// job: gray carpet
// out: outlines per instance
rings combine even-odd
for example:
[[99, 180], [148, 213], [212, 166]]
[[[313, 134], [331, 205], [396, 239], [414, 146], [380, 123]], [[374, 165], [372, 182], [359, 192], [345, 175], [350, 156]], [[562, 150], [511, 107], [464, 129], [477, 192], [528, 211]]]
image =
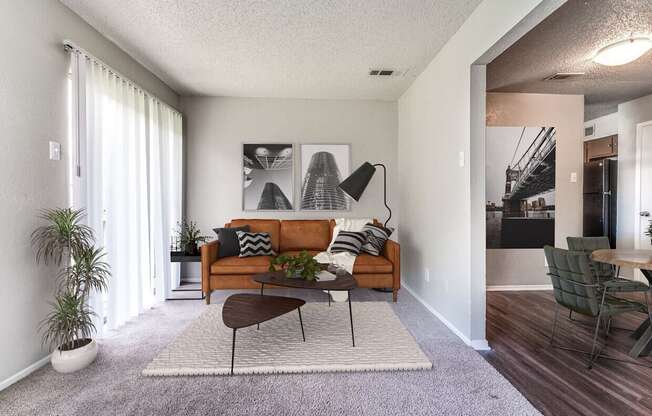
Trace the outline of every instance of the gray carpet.
[[[222, 415], [504, 415], [534, 415], [539, 414], [521, 394], [477, 353], [465, 345], [403, 289], [393, 309], [433, 363], [433, 370], [413, 372], [324, 373], [316, 374], [158, 378], [144, 377], [140, 373], [151, 360], [204, 310], [202, 301], [170, 301], [143, 314], [112, 337], [101, 341], [99, 358], [89, 367], [72, 375], [57, 374], [49, 365], [0, 393], [0, 415]], [[273, 294], [289, 294], [312, 301], [325, 301], [325, 295], [315, 292], [278, 289]], [[353, 301], [385, 300], [388, 295], [358, 288], [353, 294]], [[220, 303], [230, 293], [222, 291], [213, 293], [213, 303]]]

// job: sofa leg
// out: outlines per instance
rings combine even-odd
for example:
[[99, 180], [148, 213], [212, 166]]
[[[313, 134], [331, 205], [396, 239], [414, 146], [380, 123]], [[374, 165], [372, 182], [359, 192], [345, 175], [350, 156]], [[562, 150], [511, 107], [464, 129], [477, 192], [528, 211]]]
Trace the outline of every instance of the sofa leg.
[[398, 293], [398, 289], [396, 288], [394, 288], [392, 294], [394, 304], [395, 303], [397, 302]]
[[206, 305], [209, 305], [210, 303], [211, 292], [210, 289], [207, 293], [206, 291], [205, 297], [205, 301]]

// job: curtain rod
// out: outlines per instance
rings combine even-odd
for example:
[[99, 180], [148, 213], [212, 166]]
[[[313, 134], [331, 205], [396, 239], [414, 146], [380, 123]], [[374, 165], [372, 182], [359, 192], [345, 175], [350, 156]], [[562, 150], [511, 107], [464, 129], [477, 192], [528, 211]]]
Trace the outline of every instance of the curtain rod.
[[77, 45], [73, 42], [69, 40], [64, 40], [63, 43], [64, 49], [69, 52], [73, 52], [78, 53], [95, 62], [103, 67], [117, 77], [121, 79], [151, 98], [157, 103], [168, 107], [172, 110], [180, 115], [182, 115], [181, 111], [161, 99], [142, 87], [137, 83], [122, 74], [98, 58]]

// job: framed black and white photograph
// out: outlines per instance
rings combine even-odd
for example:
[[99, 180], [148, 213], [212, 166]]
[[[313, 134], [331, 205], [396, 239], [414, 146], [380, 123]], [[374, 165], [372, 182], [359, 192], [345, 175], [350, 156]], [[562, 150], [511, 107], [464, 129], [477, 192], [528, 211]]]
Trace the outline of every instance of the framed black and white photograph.
[[243, 210], [294, 210], [294, 149], [293, 144], [247, 143], [243, 145]]
[[556, 131], [555, 127], [487, 127], [486, 135], [486, 249], [506, 249], [541, 248], [546, 245], [554, 245], [555, 227], [555, 187]]
[[349, 176], [351, 167], [350, 144], [301, 144], [301, 189], [300, 210], [330, 211], [335, 210], [350, 210], [350, 199], [338, 186], [341, 181]]

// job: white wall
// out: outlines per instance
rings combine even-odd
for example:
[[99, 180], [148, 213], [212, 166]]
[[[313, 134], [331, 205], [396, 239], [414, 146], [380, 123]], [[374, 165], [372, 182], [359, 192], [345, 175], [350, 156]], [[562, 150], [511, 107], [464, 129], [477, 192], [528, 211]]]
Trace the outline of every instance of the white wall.
[[[395, 102], [345, 100], [341, 101], [285, 99], [208, 97], [182, 97], [181, 105], [186, 117], [186, 218], [196, 221], [205, 234], [215, 236], [211, 230], [235, 218], [323, 218], [346, 217], [376, 217], [383, 222], [387, 215], [383, 203], [383, 190], [382, 169], [378, 170], [358, 204], [353, 202], [350, 212], [315, 212], [305, 211], [283, 212], [255, 212], [242, 210], [242, 143], [249, 141], [292, 143], [350, 143], [353, 170], [366, 161], [385, 164], [388, 169], [388, 202], [394, 213], [390, 225], [396, 226], [399, 217], [397, 147], [397, 106]], [[299, 202], [300, 174], [298, 155], [300, 148], [296, 146], [295, 177], [295, 202]]]
[[[472, 286], [484, 288], [484, 275], [471, 275], [471, 178], [468, 160], [471, 143], [471, 65], [539, 4], [539, 0], [484, 0], [399, 100], [399, 148], [401, 217], [400, 226], [400, 238], [402, 246], [403, 282], [427, 305], [434, 310], [468, 343], [484, 342], [484, 309], [472, 314], [472, 309], [483, 308], [482, 302], [478, 302]], [[464, 167], [459, 165], [459, 152], [465, 155]], [[424, 273], [427, 268], [430, 272], [430, 282], [425, 282]], [[472, 326], [472, 320], [480, 323]]]
[[[39, 223], [36, 216], [41, 208], [66, 206], [67, 83], [68, 57], [62, 46], [62, 40], [70, 39], [108, 63], [172, 105], [178, 105], [178, 96], [164, 84], [56, 0], [36, 0], [24, 1], [0, 0], [0, 40], [3, 47], [0, 57], [0, 125], [3, 129], [0, 144], [0, 219], [3, 236], [0, 240], [0, 252], [4, 253], [0, 282], [0, 389], [20, 377], [21, 371], [46, 356], [47, 352], [42, 349], [37, 327], [49, 310], [48, 302], [53, 292], [55, 269], [35, 265], [29, 238], [30, 234]], [[48, 140], [62, 142], [63, 160], [57, 162], [48, 160]]]
[[[618, 248], [627, 249], [633, 249], [635, 245], [636, 233], [634, 227], [634, 219], [636, 214], [634, 205], [635, 197], [636, 141], [636, 124], [652, 120], [652, 94], [618, 105], [618, 213], [617, 244]], [[631, 271], [627, 270], [627, 274], [631, 275]]]
[[618, 111], [610, 114], [587, 121], [584, 123], [584, 127], [594, 126], [594, 132], [593, 136], [589, 137], [585, 137], [584, 141], [588, 140], [592, 140], [612, 135], [618, 134]]
[[[556, 127], [555, 222], [555, 247], [566, 247], [566, 236], [582, 236], [582, 197], [584, 97], [579, 95], [528, 94], [512, 93], [487, 93], [487, 126], [507, 126], [518, 127], [523, 126]], [[543, 249], [492, 249], [487, 251], [487, 265], [486, 274], [487, 286], [538, 285], [547, 285], [551, 283], [546, 273]], [[577, 174], [577, 182], [571, 182], [570, 177], [573, 172]]]

